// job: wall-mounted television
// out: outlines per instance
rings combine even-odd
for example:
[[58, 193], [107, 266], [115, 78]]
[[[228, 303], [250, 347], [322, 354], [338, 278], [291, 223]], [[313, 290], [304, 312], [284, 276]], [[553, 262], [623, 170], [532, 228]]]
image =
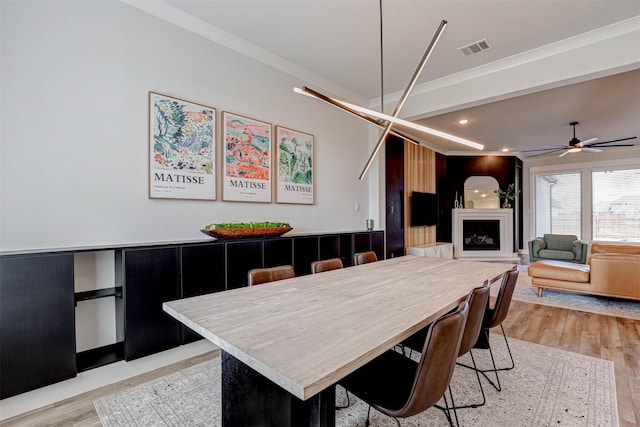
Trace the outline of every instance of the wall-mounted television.
[[425, 226], [438, 225], [438, 194], [413, 191], [411, 196], [410, 205], [410, 222], [411, 226]]

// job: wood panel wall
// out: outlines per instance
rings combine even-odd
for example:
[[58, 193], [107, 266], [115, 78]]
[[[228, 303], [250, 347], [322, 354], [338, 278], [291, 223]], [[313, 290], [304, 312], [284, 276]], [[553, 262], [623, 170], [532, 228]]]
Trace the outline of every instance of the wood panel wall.
[[428, 226], [410, 227], [410, 199], [412, 191], [436, 193], [436, 153], [428, 148], [404, 141], [404, 226], [404, 246], [407, 247], [428, 243], [432, 243], [436, 241], [436, 226]]

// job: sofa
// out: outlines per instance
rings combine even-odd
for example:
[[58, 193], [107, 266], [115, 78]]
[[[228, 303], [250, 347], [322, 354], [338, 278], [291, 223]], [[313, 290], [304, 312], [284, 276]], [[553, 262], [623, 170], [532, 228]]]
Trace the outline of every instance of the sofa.
[[551, 260], [540, 260], [533, 263], [528, 267], [528, 273], [532, 280], [532, 286], [537, 287], [539, 298], [543, 295], [544, 289], [556, 289], [603, 296], [640, 300], [640, 245], [622, 245], [593, 243], [591, 247], [587, 263], [581, 264], [571, 262]]
[[543, 237], [537, 237], [528, 243], [530, 261], [533, 262], [541, 260], [556, 260], [581, 264], [585, 264], [588, 252], [588, 243], [580, 240], [574, 235], [550, 234], [544, 234]]

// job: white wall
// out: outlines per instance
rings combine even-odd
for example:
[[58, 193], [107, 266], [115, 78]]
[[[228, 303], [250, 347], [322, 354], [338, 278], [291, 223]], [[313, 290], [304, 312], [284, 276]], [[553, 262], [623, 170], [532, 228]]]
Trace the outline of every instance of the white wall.
[[[0, 3], [1, 30], [0, 109], [0, 250], [26, 250], [75, 246], [138, 243], [175, 240], [208, 239], [197, 230], [210, 222], [260, 220], [282, 220], [290, 222], [297, 232], [314, 232], [364, 229], [367, 216], [379, 218], [377, 212], [368, 212], [379, 204], [369, 202], [369, 189], [377, 191], [377, 169], [362, 182], [357, 179], [369, 153], [369, 125], [319, 102], [292, 93], [293, 86], [305, 83], [117, 1], [91, 2], [4, 2]], [[316, 173], [315, 206], [223, 202], [219, 183], [217, 202], [148, 199], [148, 115], [147, 92], [151, 90], [212, 106], [218, 109], [218, 129], [221, 111], [229, 111], [314, 134], [315, 138]]]

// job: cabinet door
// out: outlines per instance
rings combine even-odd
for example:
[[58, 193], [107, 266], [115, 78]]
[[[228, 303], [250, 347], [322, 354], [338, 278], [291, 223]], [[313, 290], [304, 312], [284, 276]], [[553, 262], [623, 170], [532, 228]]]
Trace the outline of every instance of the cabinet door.
[[341, 252], [340, 235], [319, 235], [319, 259], [322, 260], [334, 258], [341, 258]]
[[371, 250], [371, 235], [367, 231], [362, 233], [353, 233], [353, 243], [354, 253], [366, 252]]
[[318, 245], [318, 236], [307, 236], [303, 237], [295, 237], [293, 242], [294, 248], [294, 268], [296, 276], [311, 274], [311, 263], [315, 261], [319, 260]]
[[371, 248], [376, 254], [379, 261], [385, 259], [384, 242], [384, 231], [375, 231], [371, 233]]
[[248, 286], [248, 271], [255, 268], [262, 268], [262, 240], [243, 240], [241, 241], [230, 241], [225, 243], [226, 249], [227, 283], [227, 289], [233, 289]]
[[293, 265], [292, 244], [292, 238], [274, 238], [272, 239], [264, 239], [263, 243], [264, 267], [273, 267], [285, 265]]
[[[225, 290], [225, 268], [224, 243], [211, 243], [213, 244], [186, 246], [181, 247], [181, 298], [196, 296]], [[182, 327], [182, 343], [187, 343], [203, 338], [199, 335], [184, 325]]]
[[71, 378], [76, 375], [74, 301], [73, 254], [48, 254], [8, 257], [0, 259], [0, 359], [0, 398], [5, 398]]
[[130, 360], [178, 346], [180, 342], [180, 332], [181, 324], [163, 311], [161, 303], [179, 298], [178, 261], [178, 247], [162, 247], [158, 248], [127, 250], [123, 251], [123, 291], [125, 310], [125, 359]]

